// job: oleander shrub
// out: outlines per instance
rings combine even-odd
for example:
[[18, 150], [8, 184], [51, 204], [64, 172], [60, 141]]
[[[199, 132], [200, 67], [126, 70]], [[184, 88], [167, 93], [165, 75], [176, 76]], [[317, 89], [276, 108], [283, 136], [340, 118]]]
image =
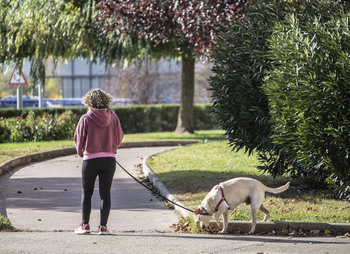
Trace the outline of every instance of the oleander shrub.
[[269, 46], [267, 41], [271, 36], [274, 26], [284, 19], [291, 7], [290, 4], [283, 1], [265, 1], [255, 0], [250, 7], [245, 9], [245, 19], [235, 21], [230, 25], [225, 33], [221, 33], [215, 40], [212, 58], [214, 65], [212, 70], [214, 74], [210, 78], [209, 82], [213, 100], [213, 104], [212, 113], [219, 126], [226, 131], [227, 139], [234, 149], [244, 149], [250, 153], [257, 151], [261, 153], [267, 153], [275, 150], [270, 138], [271, 128], [267, 97], [262, 89], [265, 73], [271, 66], [270, 61], [266, 55]]
[[71, 110], [68, 110], [63, 113], [59, 115], [58, 114], [56, 129], [57, 127], [56, 134], [56, 140], [61, 140], [68, 139], [65, 137], [74, 137], [75, 129], [80, 117], [72, 112]]
[[[7, 126], [0, 124], [0, 143], [2, 143], [2, 141], [7, 140], [9, 140], [10, 133], [10, 129]], [[0, 122], [1, 124], [1, 121], [4, 119], [1, 119]]]
[[[245, 19], [232, 22], [227, 31], [216, 37], [212, 57], [214, 64], [213, 71], [214, 75], [210, 78], [210, 90], [212, 91], [213, 105], [212, 113], [218, 125], [226, 131], [227, 139], [234, 149], [245, 149], [248, 153], [257, 152], [262, 165], [261, 169], [275, 176], [286, 174], [306, 180], [306, 183], [315, 186], [321, 186], [325, 181], [335, 186], [346, 186], [348, 163], [348, 130], [346, 126], [348, 117], [345, 111], [349, 109], [346, 98], [349, 93], [345, 83], [339, 83], [348, 76], [347, 68], [341, 66], [349, 65], [347, 61], [349, 38], [339, 33], [340, 29], [345, 29], [348, 17], [343, 15], [349, 8], [349, 3], [341, 4], [331, 0], [273, 1], [254, 0], [245, 10]], [[312, 29], [321, 32], [324, 26], [329, 26], [333, 22], [332, 28], [322, 31], [323, 44], [310, 45], [319, 48], [333, 46], [317, 58], [312, 57], [295, 38], [283, 39], [292, 36], [294, 28], [310, 41], [314, 40], [313, 36], [320, 38]], [[293, 116], [293, 100], [287, 102], [285, 96], [292, 95], [302, 104], [315, 106], [313, 115], [316, 122], [307, 126], [315, 131], [297, 128], [298, 124], [293, 121], [299, 117], [304, 119], [310, 111], [297, 110]], [[328, 66], [337, 69], [336, 76], [340, 79], [328, 88], [324, 87], [326, 80], [313, 79], [321, 73], [324, 78], [332, 79], [335, 72], [325, 70]], [[304, 142], [295, 137], [296, 128], [303, 136], [305, 144], [311, 140], [304, 152], [293, 146], [297, 142]], [[337, 174], [333, 166], [323, 166], [330, 160], [340, 165], [339, 171], [342, 167], [343, 174]], [[275, 93], [267, 92], [266, 83], [268, 79], [277, 81], [272, 85], [268, 85]], [[299, 80], [298, 74], [309, 75], [303, 84], [294, 81]], [[298, 94], [301, 85], [309, 86], [309, 90], [304, 89], [303, 94]], [[297, 51], [277, 53], [283, 47]], [[271, 105], [277, 100], [281, 101], [281, 107]], [[317, 93], [313, 88], [315, 81], [320, 89]], [[285, 36], [278, 41], [271, 39], [279, 36]], [[341, 116], [333, 117], [336, 111], [341, 112]], [[298, 25], [294, 24], [291, 17], [295, 17]], [[335, 45], [340, 45], [336, 54], [331, 50], [337, 50]], [[319, 28], [313, 26], [316, 20], [319, 24]], [[311, 96], [316, 93], [319, 97], [317, 99]], [[303, 152], [306, 157], [297, 157]], [[319, 127], [323, 128], [321, 132], [316, 131]], [[323, 163], [319, 160], [323, 154]], [[276, 71], [273, 80], [271, 75]], [[299, 64], [293, 68], [291, 64]], [[335, 107], [343, 107], [341, 111]], [[282, 122], [288, 120], [288, 125]], [[338, 100], [337, 96], [344, 96]], [[321, 120], [327, 118], [329, 122]], [[333, 58], [332, 54], [339, 55]], [[334, 36], [335, 40], [330, 39]], [[310, 164], [311, 159], [314, 163]]]
[[277, 27], [270, 41], [269, 55], [273, 66], [267, 74], [264, 84], [264, 90], [269, 99], [270, 111], [270, 124], [274, 126], [271, 138], [275, 144], [292, 159], [291, 163], [298, 166], [286, 168], [285, 172], [290, 173], [317, 183], [326, 182], [339, 191], [340, 197], [350, 199], [350, 68], [350, 24], [349, 20], [350, 16], [346, 9], [340, 9], [338, 13], [326, 19], [316, 17], [307, 24], [303, 23], [303, 16], [299, 14], [291, 14], [282, 27]]
[[39, 141], [48, 140], [57, 140], [72, 139], [73, 137], [78, 117], [73, 115], [72, 111], [67, 111], [61, 115], [57, 114], [53, 115], [45, 113], [39, 116], [35, 115], [35, 111], [30, 111], [25, 119], [19, 116], [14, 118], [6, 118], [2, 117], [0, 121], [0, 143], [11, 142]]

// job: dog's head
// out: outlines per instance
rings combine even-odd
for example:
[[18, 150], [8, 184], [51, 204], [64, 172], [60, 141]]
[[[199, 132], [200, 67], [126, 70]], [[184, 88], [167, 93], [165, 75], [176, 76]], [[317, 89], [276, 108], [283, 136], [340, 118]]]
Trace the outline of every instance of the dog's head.
[[211, 216], [214, 212], [214, 208], [219, 201], [220, 198], [219, 185], [215, 185], [211, 190], [206, 196], [203, 200], [200, 206], [195, 210], [195, 214], [197, 215], [196, 221], [196, 225], [199, 222], [202, 229], [209, 227]]
[[195, 213], [197, 216], [196, 220], [196, 224], [199, 223], [200, 223], [200, 228], [203, 229], [209, 227], [209, 223], [211, 218], [210, 214], [207, 213], [207, 211], [205, 211], [205, 207], [203, 210], [203, 206], [199, 206], [195, 211]]

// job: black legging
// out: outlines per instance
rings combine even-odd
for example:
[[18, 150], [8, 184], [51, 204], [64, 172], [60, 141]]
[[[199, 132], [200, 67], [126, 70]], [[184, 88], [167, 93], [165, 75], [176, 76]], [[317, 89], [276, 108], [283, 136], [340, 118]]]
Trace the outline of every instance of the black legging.
[[82, 166], [82, 186], [83, 186], [81, 203], [82, 207], [82, 224], [88, 224], [90, 219], [91, 207], [91, 200], [94, 190], [95, 181], [98, 175], [99, 177], [99, 191], [101, 200], [100, 209], [100, 225], [106, 226], [110, 211], [111, 205], [111, 197], [110, 192], [114, 174], [116, 167], [116, 163], [115, 158], [111, 157], [102, 157], [88, 160], [84, 160]]

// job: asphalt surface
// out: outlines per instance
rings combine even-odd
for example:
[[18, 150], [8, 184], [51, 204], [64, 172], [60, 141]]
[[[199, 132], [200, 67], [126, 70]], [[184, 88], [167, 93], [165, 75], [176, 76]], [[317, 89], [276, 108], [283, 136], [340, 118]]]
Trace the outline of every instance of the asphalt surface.
[[84, 236], [77, 236], [69, 232], [18, 232], [14, 233], [0, 233], [0, 253], [19, 253], [34, 253], [38, 254], [45, 253], [91, 253], [152, 254], [165, 254], [163, 253], [175, 254], [179, 253], [184, 254], [207, 254], [212, 253], [223, 254], [230, 253], [234, 254], [239, 253], [249, 253], [253, 254], [262, 253], [267, 254], [294, 253], [326, 254], [324, 253], [344, 254], [349, 253], [350, 243], [349, 238], [322, 237], [285, 237], [279, 236], [215, 235], [193, 234], [165, 233], [117, 233], [107, 236], [100, 236], [95, 234]]
[[[173, 233], [172, 224], [178, 223], [178, 216], [176, 212], [168, 208], [149, 191], [137, 183], [118, 167], [114, 179], [112, 187], [112, 207], [107, 228], [113, 233], [108, 236], [100, 236], [95, 232], [89, 235], [83, 236], [74, 235], [73, 231], [79, 224], [81, 220], [80, 198], [81, 194], [81, 158], [75, 155], [70, 155], [33, 163], [19, 167], [0, 177], [0, 213], [7, 216], [15, 228], [28, 231], [14, 232], [0, 232], [0, 253], [265, 253], [350, 253], [350, 237], [307, 237], [252, 235], [220, 235]], [[136, 176], [144, 158], [153, 154], [173, 147], [149, 147], [147, 148], [124, 148], [119, 150], [116, 159], [128, 170]], [[92, 230], [97, 230], [99, 219], [99, 202], [98, 187], [96, 184], [90, 223]]]
[[[2, 176], [0, 180], [0, 199], [3, 203], [2, 207], [6, 207], [6, 213], [1, 209], [16, 229], [50, 231], [70, 231], [78, 227], [81, 222], [81, 209], [80, 205], [81, 193], [81, 167], [82, 159], [76, 155], [70, 155], [27, 165]], [[129, 232], [142, 231], [153, 232], [157, 231], [164, 232], [172, 232], [170, 226], [178, 221], [178, 216], [171, 210], [164, 206], [162, 202], [154, 196], [146, 189], [135, 181], [117, 166], [111, 191], [112, 206], [107, 227], [112, 232]], [[171, 148], [172, 147], [153, 147], [149, 148], [127, 148], [119, 150], [116, 159], [130, 172], [137, 175], [137, 167], [146, 156]], [[95, 190], [92, 200], [92, 208], [90, 224], [92, 230], [97, 230], [99, 223], [99, 206], [98, 181], [96, 181]]]

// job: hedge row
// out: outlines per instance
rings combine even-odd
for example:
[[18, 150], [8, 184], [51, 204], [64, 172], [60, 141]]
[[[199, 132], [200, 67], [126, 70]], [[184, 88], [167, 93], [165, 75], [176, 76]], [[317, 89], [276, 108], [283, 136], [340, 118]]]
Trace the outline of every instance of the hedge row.
[[[9, 142], [35, 141], [44, 140], [56, 140], [69, 139], [73, 138], [75, 127], [80, 117], [87, 112], [87, 108], [56, 108], [54, 109], [0, 109], [0, 143]], [[124, 133], [140, 133], [155, 132], [174, 131], [176, 127], [179, 105], [145, 105], [143, 106], [133, 106], [113, 108], [120, 120]], [[209, 113], [212, 105], [206, 104], [200, 104], [194, 106], [195, 126], [195, 130], [204, 130], [216, 128], [214, 122], [210, 117]]]
[[73, 114], [73, 112], [68, 110], [60, 115], [57, 114], [53, 115], [45, 113], [40, 116], [35, 115], [34, 111], [29, 112], [29, 113], [25, 119], [19, 116], [18, 117], [6, 118], [1, 117], [0, 124], [0, 143], [13, 142], [35, 141], [50, 140], [62, 140], [69, 139], [73, 138], [76, 124], [79, 119], [78, 116]]

